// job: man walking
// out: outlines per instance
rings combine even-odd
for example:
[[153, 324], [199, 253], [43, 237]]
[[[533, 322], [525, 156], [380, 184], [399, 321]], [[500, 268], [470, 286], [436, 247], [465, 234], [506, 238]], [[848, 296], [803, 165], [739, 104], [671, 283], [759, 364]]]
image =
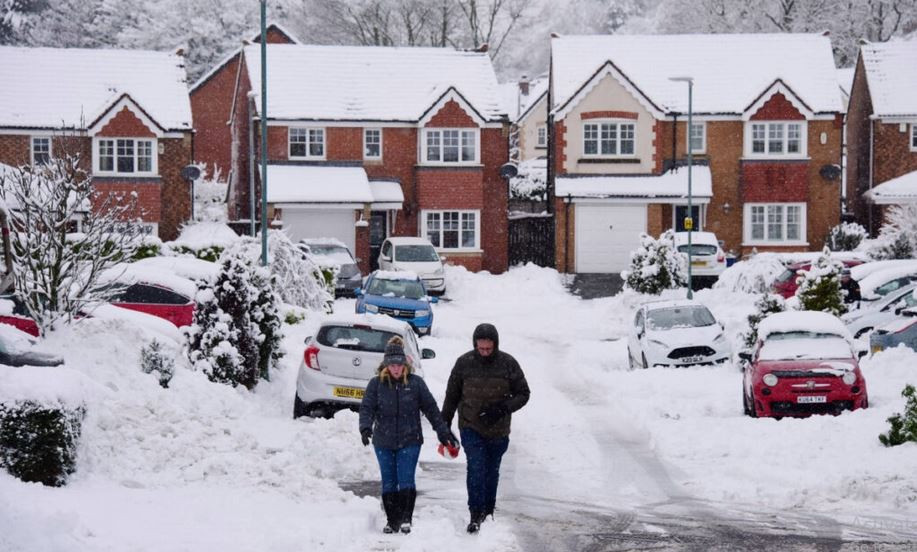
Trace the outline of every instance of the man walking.
[[492, 324], [479, 324], [473, 332], [473, 350], [458, 358], [450, 375], [442, 410], [443, 419], [449, 427], [458, 410], [460, 435], [467, 459], [466, 481], [471, 522], [467, 526], [468, 533], [476, 533], [486, 517], [494, 512], [501, 460], [508, 447], [512, 413], [522, 408], [529, 401], [530, 391], [524, 375], [518, 363], [511, 355], [499, 350], [499, 334]]

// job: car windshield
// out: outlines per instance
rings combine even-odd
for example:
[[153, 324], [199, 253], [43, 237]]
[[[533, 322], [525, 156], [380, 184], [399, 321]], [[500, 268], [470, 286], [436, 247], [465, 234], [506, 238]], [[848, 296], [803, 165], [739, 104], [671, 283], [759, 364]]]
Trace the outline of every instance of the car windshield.
[[689, 306], [685, 307], [674, 307], [652, 310], [647, 313], [647, 319], [650, 329], [657, 330], [665, 330], [681, 328], [701, 327], [708, 326], [715, 324], [716, 322], [713, 316], [707, 308], [703, 306]]
[[716, 255], [717, 251], [717, 246], [706, 244], [693, 244], [689, 247], [687, 244], [678, 246], [678, 251], [687, 254], [690, 250], [692, 255], [698, 255], [709, 256]]
[[391, 280], [379, 278], [373, 278], [367, 290], [368, 294], [381, 296], [400, 297], [418, 300], [423, 298], [426, 294], [422, 285], [419, 281], [413, 280]]
[[324, 244], [309, 245], [309, 246], [313, 255], [324, 257], [338, 264], [353, 264], [355, 261], [347, 248], [338, 245]]
[[440, 260], [434, 248], [430, 245], [403, 245], [395, 247], [395, 260], [399, 262], [437, 262]]
[[336, 326], [325, 326], [319, 332], [316, 339], [322, 345], [342, 349], [369, 352], [383, 353], [387, 342], [397, 334], [391, 332], [379, 330], [368, 327]]
[[836, 334], [799, 331], [775, 333], [768, 336], [761, 347], [759, 354], [759, 360], [792, 360], [815, 359], [848, 359], [852, 357], [851, 347], [843, 337]]

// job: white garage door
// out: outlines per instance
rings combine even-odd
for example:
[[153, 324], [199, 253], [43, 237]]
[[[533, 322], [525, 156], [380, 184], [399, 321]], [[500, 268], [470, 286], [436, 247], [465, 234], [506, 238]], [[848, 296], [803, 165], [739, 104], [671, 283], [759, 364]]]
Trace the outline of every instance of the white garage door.
[[628, 268], [631, 252], [638, 246], [640, 233], [646, 231], [647, 219], [647, 208], [646, 204], [626, 205], [604, 205], [576, 204], [575, 219], [575, 245], [576, 271], [582, 273], [618, 273]]
[[285, 207], [282, 212], [283, 228], [295, 242], [305, 238], [314, 238], [329, 237], [336, 238], [341, 241], [356, 255], [355, 242], [354, 209], [299, 209]]

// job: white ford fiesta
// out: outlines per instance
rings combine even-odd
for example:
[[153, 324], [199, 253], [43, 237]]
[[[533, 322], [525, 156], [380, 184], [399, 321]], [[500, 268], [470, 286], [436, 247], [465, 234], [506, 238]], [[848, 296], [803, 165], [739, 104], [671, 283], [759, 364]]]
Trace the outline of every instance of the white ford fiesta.
[[435, 353], [430, 349], [420, 349], [413, 331], [408, 324], [385, 315], [369, 314], [344, 314], [332, 316], [324, 320], [314, 336], [307, 338], [298, 376], [294, 401], [293, 416], [330, 417], [337, 411], [348, 408], [352, 410], [358, 409], [369, 380], [374, 377], [383, 358], [385, 346], [392, 337], [401, 337], [405, 344], [405, 354], [410, 360], [416, 374], [423, 377], [422, 359], [435, 358]]
[[731, 349], [722, 326], [705, 306], [692, 300], [658, 301], [644, 303], [638, 307], [628, 338], [628, 355], [630, 368], [646, 368], [659, 365], [681, 367], [693, 365], [724, 362], [730, 359]]

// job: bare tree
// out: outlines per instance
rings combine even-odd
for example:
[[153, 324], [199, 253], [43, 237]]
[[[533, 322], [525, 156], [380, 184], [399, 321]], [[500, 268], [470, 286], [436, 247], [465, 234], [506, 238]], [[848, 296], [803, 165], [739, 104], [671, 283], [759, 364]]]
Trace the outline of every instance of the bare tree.
[[532, 0], [490, 0], [486, 2], [478, 0], [456, 0], [466, 26], [467, 34], [465, 38], [470, 39], [472, 48], [479, 48], [486, 44], [491, 54], [491, 58], [497, 57], [505, 41], [527, 9], [532, 5]]

